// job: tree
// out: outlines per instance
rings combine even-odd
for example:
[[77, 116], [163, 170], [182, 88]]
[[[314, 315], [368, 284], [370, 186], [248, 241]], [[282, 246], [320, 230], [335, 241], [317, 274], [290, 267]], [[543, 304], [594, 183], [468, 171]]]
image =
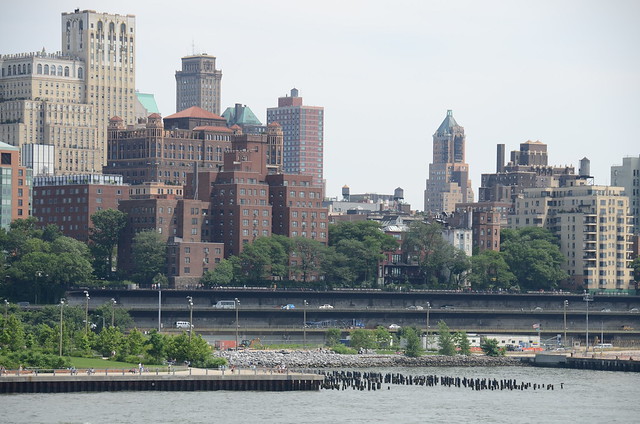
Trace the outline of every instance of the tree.
[[633, 260], [631, 267], [633, 268], [634, 281], [636, 282], [636, 286], [639, 282], [640, 284], [640, 257], [638, 257]]
[[516, 230], [507, 229], [501, 230], [501, 248], [506, 262], [516, 277], [519, 285], [524, 290], [554, 289], [559, 282], [567, 278], [567, 274], [561, 268], [566, 259], [560, 251], [557, 240], [549, 230], [537, 227], [524, 227]]
[[422, 353], [422, 349], [420, 345], [420, 339], [417, 331], [413, 328], [409, 327], [404, 329], [403, 334], [404, 338], [406, 339], [405, 356], [412, 357], [419, 357]]
[[152, 229], [147, 231], [142, 231], [136, 234], [133, 239], [132, 248], [133, 268], [131, 278], [140, 285], [149, 285], [156, 274], [161, 273], [165, 273], [166, 245], [161, 235]]
[[460, 349], [459, 353], [466, 356], [471, 355], [471, 347], [470, 342], [466, 333], [466, 332], [463, 331], [461, 332], [456, 333], [455, 337], [457, 341], [458, 346]]
[[378, 262], [383, 258], [382, 252], [393, 250], [397, 248], [396, 240], [382, 231], [379, 223], [372, 221], [359, 221], [357, 222], [343, 222], [329, 227], [329, 245], [338, 253], [349, 259], [347, 263], [355, 280], [369, 284], [375, 281]]
[[118, 241], [127, 223], [127, 216], [125, 213], [115, 209], [104, 209], [96, 212], [91, 216], [92, 226], [89, 230], [89, 237], [91, 244], [95, 259], [95, 267], [99, 277], [109, 279], [112, 275], [114, 267], [113, 265]]
[[357, 350], [362, 349], [373, 349], [377, 347], [377, 343], [375, 335], [372, 331], [361, 329], [355, 329], [351, 333], [350, 347]]
[[450, 248], [451, 255], [445, 258], [444, 265], [448, 272], [448, 276], [447, 287], [453, 289], [459, 288], [462, 285], [464, 277], [471, 267], [471, 261], [464, 251], [458, 248], [448, 245]]
[[295, 258], [295, 265], [291, 267], [293, 271], [301, 276], [303, 282], [307, 282], [309, 277], [316, 274], [320, 271], [325, 258], [326, 247], [318, 241], [302, 237], [294, 237], [291, 241], [291, 251]]
[[504, 350], [498, 346], [498, 339], [484, 339], [480, 346], [483, 352], [488, 356], [500, 356], [504, 355]]
[[414, 222], [410, 226], [403, 243], [403, 249], [409, 257], [410, 261], [418, 264], [423, 285], [434, 287], [446, 286], [448, 282], [448, 276], [444, 275], [445, 266], [447, 259], [453, 255], [453, 247], [446, 242], [442, 236], [442, 227], [439, 223], [435, 222], [427, 224], [422, 222]]
[[336, 345], [340, 343], [341, 334], [341, 330], [337, 328], [331, 328], [326, 331], [325, 336], [325, 345], [329, 347]]
[[103, 328], [98, 334], [92, 346], [97, 351], [103, 356], [107, 357], [111, 357], [113, 352], [115, 352], [115, 356], [120, 360], [124, 360], [128, 354], [125, 343], [125, 337], [118, 327], [109, 327], [107, 328]]
[[509, 269], [509, 267], [504, 259], [503, 253], [491, 250], [485, 250], [478, 254], [471, 257], [472, 268], [469, 279], [474, 289], [490, 290], [497, 289], [510, 289], [516, 280], [515, 276]]
[[234, 269], [233, 264], [230, 260], [226, 259], [222, 259], [215, 267], [214, 269], [209, 271], [205, 272], [200, 281], [204, 286], [210, 288], [220, 286], [225, 286], [231, 284], [234, 278]]
[[450, 331], [449, 328], [443, 320], [438, 323], [438, 334], [439, 354], [449, 356], [453, 356], [456, 354], [455, 337]]
[[154, 363], [160, 364], [166, 357], [166, 352], [168, 344], [167, 336], [165, 336], [159, 333], [155, 329], [150, 332], [149, 337], [146, 342], [147, 346], [146, 349], [147, 353], [152, 359]]
[[377, 344], [379, 348], [389, 348], [393, 337], [387, 329], [382, 326], [377, 326], [374, 332], [374, 336], [376, 340]]
[[339, 286], [344, 286], [351, 285], [356, 278], [356, 273], [352, 266], [350, 258], [345, 254], [338, 252], [333, 248], [327, 248], [325, 255], [325, 259], [322, 266], [322, 273], [325, 277], [325, 281], [329, 284]]

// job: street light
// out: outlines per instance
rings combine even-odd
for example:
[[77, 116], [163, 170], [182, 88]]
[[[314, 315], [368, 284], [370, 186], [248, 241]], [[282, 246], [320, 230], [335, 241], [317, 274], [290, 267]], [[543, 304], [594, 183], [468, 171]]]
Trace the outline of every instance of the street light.
[[111, 327], [114, 327], [115, 321], [115, 308], [117, 303], [115, 299], [113, 298], [111, 299], [112, 303], [112, 306]]
[[191, 342], [192, 333], [193, 329], [193, 317], [192, 319], [193, 313], [192, 315], [193, 309], [193, 300], [191, 296], [187, 296], [188, 304], [190, 312], [189, 329], [189, 342]]
[[61, 298], [60, 301], [60, 327], [59, 348], [59, 356], [62, 356], [63, 336], [63, 309], [65, 301], [65, 298]]
[[303, 347], [306, 347], [306, 341], [307, 343], [306, 334], [306, 315], [308, 303], [306, 300], [303, 300]]
[[161, 330], [162, 325], [161, 324], [161, 309], [162, 293], [161, 286], [159, 283], [158, 288], [158, 332], [162, 331]]
[[8, 314], [9, 302], [6, 298], [5, 300], [4, 298], [5, 308], [4, 330], [6, 330], [8, 319]]
[[234, 304], [236, 315], [236, 323], [235, 340], [236, 352], [238, 349], [238, 342], [239, 322], [239, 308], [240, 302], [238, 298], [234, 299], [235, 304]]
[[428, 350], [429, 346], [430, 326], [430, 312], [431, 306], [430, 302], [427, 302], [426, 305], [426, 347]]
[[566, 346], [567, 336], [567, 314], [566, 316], [568, 304], [569, 303], [568, 300], [564, 300], [563, 304], [564, 318], [564, 332], [563, 345]]
[[85, 290], [84, 293], [86, 298], [85, 313], [85, 336], [88, 336], [88, 325], [89, 327], [88, 314], [89, 303], [90, 297], [88, 291]]
[[589, 349], [589, 302], [593, 301], [593, 295], [592, 295], [585, 290], [583, 299], [586, 303], [586, 349], [585, 353], [587, 353]]

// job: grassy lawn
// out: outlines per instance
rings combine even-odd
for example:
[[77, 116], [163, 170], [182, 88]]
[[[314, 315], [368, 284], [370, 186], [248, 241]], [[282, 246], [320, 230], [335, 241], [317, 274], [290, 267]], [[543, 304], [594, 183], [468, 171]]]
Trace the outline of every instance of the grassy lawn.
[[114, 361], [106, 360], [99, 358], [91, 358], [69, 357], [69, 359], [74, 367], [78, 369], [95, 368], [103, 369], [106, 368], [112, 369], [121, 368], [126, 368], [128, 369], [133, 368], [137, 369], [139, 364], [134, 364], [123, 362]]

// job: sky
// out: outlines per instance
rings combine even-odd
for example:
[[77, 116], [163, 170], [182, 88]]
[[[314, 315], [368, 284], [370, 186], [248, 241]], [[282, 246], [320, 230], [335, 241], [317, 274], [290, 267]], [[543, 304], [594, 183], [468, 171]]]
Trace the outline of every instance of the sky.
[[505, 144], [507, 152], [518, 149], [519, 143], [538, 140], [548, 145], [549, 164], [579, 166], [579, 159], [589, 157], [595, 184], [610, 184], [610, 166], [621, 164], [624, 156], [640, 156], [640, 1], [545, 0], [533, 1], [330, 0], [154, 1], [71, 1], [31, 0], [27, 2], [3, 2], [0, 14], [0, 54], [61, 50], [61, 13], [81, 10], [136, 15], [136, 86], [139, 91], [154, 94], [163, 117], [175, 113], [175, 71], [180, 69], [182, 56], [204, 52], [217, 57], [217, 67], [222, 70], [222, 110], [237, 103], [247, 104], [264, 124], [268, 107], [277, 107], [277, 99], [298, 88], [305, 105], [325, 107], [324, 171], [327, 197], [339, 197], [344, 184], [355, 194], [369, 192], [391, 194], [399, 186], [413, 209], [423, 210], [423, 195], [432, 155], [432, 136], [450, 109], [466, 135], [466, 156], [476, 200], [481, 174], [495, 172], [496, 143]]

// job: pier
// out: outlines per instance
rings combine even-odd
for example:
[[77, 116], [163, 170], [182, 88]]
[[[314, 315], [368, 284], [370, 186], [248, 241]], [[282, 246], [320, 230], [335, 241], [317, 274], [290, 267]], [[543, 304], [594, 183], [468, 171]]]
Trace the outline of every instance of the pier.
[[209, 370], [192, 368], [184, 371], [172, 372], [153, 371], [141, 373], [127, 370], [100, 370], [71, 373], [67, 370], [59, 370], [54, 372], [16, 371], [5, 373], [0, 377], [0, 393], [56, 393], [79, 392], [132, 391], [211, 391], [220, 390], [243, 391], [318, 391], [325, 377], [315, 374], [296, 373], [284, 370], [257, 369], [229, 370]]
[[640, 372], [640, 362], [632, 359], [606, 358], [599, 358], [594, 355], [593, 357], [573, 357], [564, 355], [544, 354], [538, 354], [534, 357], [520, 358], [523, 362], [533, 366], [542, 367], [582, 369], [612, 371], [635, 372]]

